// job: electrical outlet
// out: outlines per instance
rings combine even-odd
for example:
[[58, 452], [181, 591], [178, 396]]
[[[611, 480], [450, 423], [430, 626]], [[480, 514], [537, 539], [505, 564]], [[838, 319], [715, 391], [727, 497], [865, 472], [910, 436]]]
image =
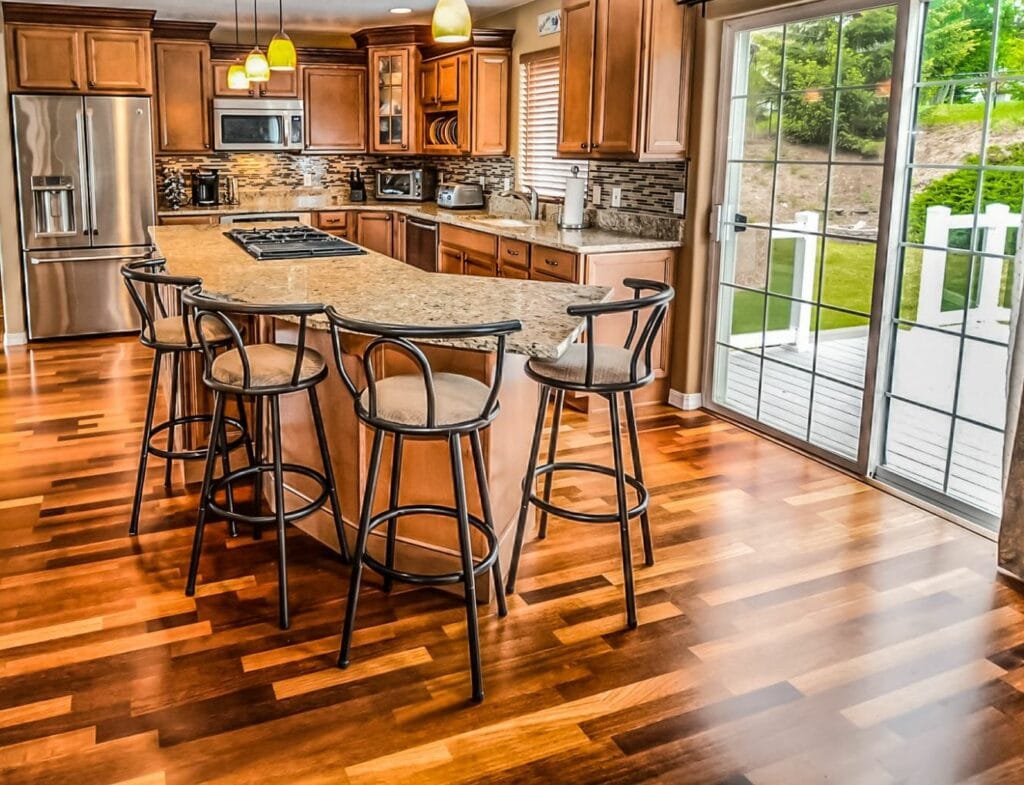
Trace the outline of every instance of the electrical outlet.
[[673, 212], [680, 215], [685, 215], [685, 192], [677, 191], [674, 195]]
[[507, 192], [511, 190], [511, 178], [506, 176], [503, 180], [503, 190]]
[[621, 206], [622, 191], [621, 187], [613, 187], [611, 194], [611, 206], [616, 208]]
[[303, 183], [304, 187], [313, 187], [314, 174], [308, 171], [303, 173]]
[[591, 200], [593, 205], [598, 206], [601, 204], [602, 190], [600, 185], [593, 185], [591, 193]]
[[486, 185], [487, 185], [485, 176], [481, 175], [480, 177], [479, 175], [479, 181], [481, 188], [486, 189]]

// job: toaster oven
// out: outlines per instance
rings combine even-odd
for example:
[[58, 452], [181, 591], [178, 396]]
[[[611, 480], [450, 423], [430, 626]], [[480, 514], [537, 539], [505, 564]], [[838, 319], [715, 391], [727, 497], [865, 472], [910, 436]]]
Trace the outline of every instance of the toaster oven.
[[437, 181], [437, 174], [435, 169], [427, 168], [414, 168], [410, 169], [381, 169], [376, 172], [376, 198], [380, 200], [413, 201], [431, 201], [435, 197]]

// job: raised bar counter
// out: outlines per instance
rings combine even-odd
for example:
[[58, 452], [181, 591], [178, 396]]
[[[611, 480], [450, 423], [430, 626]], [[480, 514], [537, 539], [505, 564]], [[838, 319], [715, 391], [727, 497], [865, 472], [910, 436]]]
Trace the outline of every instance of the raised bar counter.
[[[153, 226], [150, 231], [159, 254], [166, 258], [168, 273], [202, 278], [206, 292], [239, 302], [270, 304], [322, 303], [356, 319], [394, 324], [459, 325], [520, 319], [524, 330], [509, 337], [498, 419], [483, 434], [484, 461], [504, 567], [508, 562], [537, 402], [538, 387], [523, 372], [527, 358], [557, 358], [582, 330], [583, 321], [566, 314], [569, 305], [600, 302], [611, 294], [605, 287], [429, 273], [373, 251], [361, 256], [257, 261], [223, 234], [228, 227], [215, 225]], [[329, 377], [318, 387], [347, 534], [353, 544], [368, 461], [370, 433], [356, 418], [353, 403], [334, 368], [326, 319], [312, 319], [306, 345], [322, 354], [332, 368]], [[411, 515], [399, 524], [397, 562], [400, 568], [423, 572], [448, 572], [458, 560], [457, 529], [449, 519]], [[404, 451], [400, 502], [451, 505], [454, 500], [445, 442], [409, 440]], [[318, 467], [320, 462], [306, 395], [285, 395], [281, 399], [284, 461]], [[488, 382], [494, 366], [494, 346], [476, 340], [424, 346], [434, 370], [461, 373]], [[329, 514], [323, 510], [295, 525], [337, 551], [338, 543]], [[277, 320], [249, 325], [265, 340], [294, 343], [295, 325]], [[345, 335], [343, 359], [355, 374], [361, 374], [361, 357], [367, 341], [363, 336]], [[407, 357], [392, 351], [374, 368], [378, 378], [414, 371]], [[300, 477], [286, 476], [290, 508], [314, 492]], [[374, 510], [384, 507], [390, 478], [389, 460], [384, 461]], [[210, 405], [193, 368], [191, 406], [198, 411]], [[383, 559], [384, 532], [371, 536], [370, 551]], [[483, 602], [491, 597], [490, 583], [484, 575], [478, 580], [478, 595]], [[481, 514], [475, 484], [469, 483], [470, 511]], [[468, 442], [463, 453], [467, 477], [474, 477]], [[477, 557], [484, 552], [484, 539], [474, 532], [473, 547]], [[233, 459], [245, 460], [241, 451]]]

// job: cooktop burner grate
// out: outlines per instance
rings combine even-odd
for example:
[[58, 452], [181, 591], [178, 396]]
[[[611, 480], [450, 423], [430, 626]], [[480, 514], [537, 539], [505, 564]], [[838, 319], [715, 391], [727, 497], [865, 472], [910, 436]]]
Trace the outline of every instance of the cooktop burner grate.
[[366, 251], [353, 243], [310, 227], [279, 227], [275, 228], [233, 229], [224, 233], [238, 244], [252, 256], [258, 260], [271, 260], [363, 255]]

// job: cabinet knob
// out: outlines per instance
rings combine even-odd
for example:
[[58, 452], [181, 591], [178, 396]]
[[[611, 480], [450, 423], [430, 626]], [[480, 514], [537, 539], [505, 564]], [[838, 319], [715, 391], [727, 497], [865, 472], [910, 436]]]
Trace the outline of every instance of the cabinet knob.
[[91, 79], [88, 81], [89, 87], [95, 88], [96, 87], [96, 83], [95, 80]]
[[599, 149], [600, 145], [599, 143], [595, 143], [594, 145], [593, 143], [593, 149]]
[[544, 258], [544, 262], [550, 266], [557, 266], [558, 262], [555, 260], [548, 258]]
[[585, 150], [587, 146], [586, 143], [581, 143], [580, 148]]

